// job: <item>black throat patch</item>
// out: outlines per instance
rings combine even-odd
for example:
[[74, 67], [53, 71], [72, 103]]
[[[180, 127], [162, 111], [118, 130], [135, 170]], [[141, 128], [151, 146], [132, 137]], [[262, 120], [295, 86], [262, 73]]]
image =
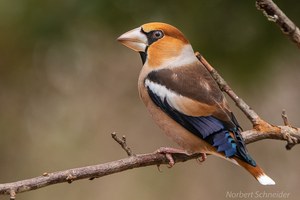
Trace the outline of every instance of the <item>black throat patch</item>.
[[145, 64], [147, 57], [147, 52], [148, 46], [145, 51], [146, 52], [139, 52], [143, 65]]

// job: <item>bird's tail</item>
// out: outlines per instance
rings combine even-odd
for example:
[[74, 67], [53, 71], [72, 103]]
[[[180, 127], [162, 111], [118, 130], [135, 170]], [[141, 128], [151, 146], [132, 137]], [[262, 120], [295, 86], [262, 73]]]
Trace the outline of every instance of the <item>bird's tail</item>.
[[239, 165], [246, 169], [260, 184], [265, 185], [275, 185], [275, 183], [270, 177], [266, 175], [262, 169], [257, 164], [255, 167], [240, 159], [236, 157], [230, 159], [234, 159], [238, 164]]

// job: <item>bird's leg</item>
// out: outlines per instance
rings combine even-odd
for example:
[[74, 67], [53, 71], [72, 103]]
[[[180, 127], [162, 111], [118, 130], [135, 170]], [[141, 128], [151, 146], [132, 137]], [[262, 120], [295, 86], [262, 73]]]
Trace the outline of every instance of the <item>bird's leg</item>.
[[159, 149], [154, 152], [156, 153], [165, 154], [165, 155], [169, 162], [169, 166], [168, 167], [170, 168], [174, 166], [175, 162], [172, 156], [172, 154], [176, 153], [179, 154], [191, 155], [191, 154], [186, 151], [182, 149], [178, 149], [170, 147], [160, 147]]

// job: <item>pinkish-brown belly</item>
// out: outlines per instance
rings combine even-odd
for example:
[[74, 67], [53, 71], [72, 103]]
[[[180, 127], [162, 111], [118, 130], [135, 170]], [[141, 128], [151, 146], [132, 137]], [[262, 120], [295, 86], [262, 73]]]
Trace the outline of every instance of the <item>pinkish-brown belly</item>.
[[192, 153], [197, 152], [206, 153], [210, 153], [213, 151], [214, 147], [213, 147], [206, 142], [196, 136], [188, 131], [175, 121], [171, 118], [158, 107], [152, 101], [149, 96], [146, 88], [139, 88], [139, 90], [141, 98], [146, 106], [156, 124], [163, 130], [165, 134], [180, 146], [184, 149]]

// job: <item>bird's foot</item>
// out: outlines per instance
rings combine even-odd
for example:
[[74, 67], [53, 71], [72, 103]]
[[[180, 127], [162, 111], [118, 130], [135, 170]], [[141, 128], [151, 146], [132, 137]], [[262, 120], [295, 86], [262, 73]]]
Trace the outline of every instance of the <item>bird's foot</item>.
[[[191, 154], [184, 150], [180, 149], [178, 149], [170, 147], [160, 147], [159, 149], [155, 151], [155, 153], [164, 154], [168, 160], [169, 162], [168, 168], [170, 168], [174, 166], [175, 164], [175, 162], [172, 156], [172, 154], [176, 154], [174, 153], [180, 154], [191, 155]], [[158, 168], [160, 172], [159, 165], [158, 167]]]
[[203, 163], [206, 159], [207, 157], [206, 153], [201, 153], [201, 156], [200, 157], [196, 159], [199, 163]]
[[286, 148], [287, 150], [291, 150], [293, 146], [294, 146], [298, 143], [298, 139], [290, 134], [291, 133], [285, 132], [284, 131], [283, 137], [287, 142]]

